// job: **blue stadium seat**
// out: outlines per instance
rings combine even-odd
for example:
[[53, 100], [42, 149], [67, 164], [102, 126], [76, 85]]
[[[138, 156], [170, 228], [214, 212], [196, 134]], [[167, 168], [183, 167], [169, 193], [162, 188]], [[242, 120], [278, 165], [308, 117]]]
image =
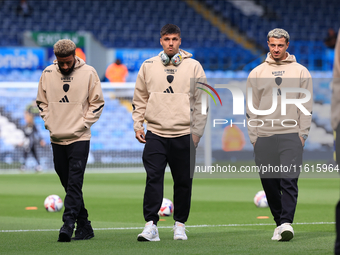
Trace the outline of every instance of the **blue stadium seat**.
[[[240, 57], [245, 49], [231, 40], [184, 1], [177, 0], [171, 1], [105, 1], [57, 0], [49, 1], [47, 5], [44, 1], [30, 0], [33, 9], [31, 17], [18, 17], [14, 10], [17, 3], [13, 1], [2, 1], [0, 12], [2, 20], [0, 26], [1, 46], [20, 46], [22, 42], [22, 36], [20, 32], [25, 30], [38, 31], [75, 31], [84, 30], [92, 32], [99, 41], [106, 47], [125, 47], [142, 48], [159, 47], [158, 35], [160, 27], [169, 22], [177, 24], [182, 28], [183, 48], [194, 48], [197, 53], [203, 48], [219, 48], [220, 54], [227, 52], [221, 59], [215, 56], [209, 59], [197, 54], [197, 59], [202, 63], [205, 69], [220, 70], [234, 70], [241, 66], [248, 71], [253, 68], [254, 64], [244, 65], [249, 62], [249, 58]], [[292, 1], [287, 5], [286, 1], [276, 0], [264, 0], [254, 1], [266, 11], [263, 16], [246, 15], [230, 1], [208, 0], [200, 1], [209, 10], [214, 11], [216, 15], [222, 17], [238, 30], [262, 47], [266, 48], [266, 32], [275, 27], [284, 27], [290, 32], [292, 40], [289, 52], [298, 56], [302, 63], [308, 66], [309, 70], [329, 70], [332, 66], [323, 43], [328, 28], [338, 29], [337, 25], [339, 9], [339, 3], [335, 0], [312, 0]], [[293, 43], [300, 41], [303, 45], [307, 42], [316, 42], [318, 49], [315, 57], [306, 57], [307, 53], [302, 52], [300, 47], [293, 48]], [[28, 75], [20, 78], [24, 81], [30, 79]], [[36, 79], [36, 76], [30, 78]]]

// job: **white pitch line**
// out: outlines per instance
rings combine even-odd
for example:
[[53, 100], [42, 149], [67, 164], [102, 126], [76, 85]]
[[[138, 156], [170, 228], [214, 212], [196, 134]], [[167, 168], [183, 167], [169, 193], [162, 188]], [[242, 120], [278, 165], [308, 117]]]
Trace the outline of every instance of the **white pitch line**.
[[0, 232], [4, 232], [2, 233], [9, 232], [36, 232], [51, 231], [59, 231], [59, 229], [33, 229], [29, 230], [1, 230]]
[[[186, 228], [196, 228], [215, 227], [235, 227], [256, 226], [261, 226], [276, 225], [273, 223], [260, 223], [256, 224], [231, 224], [211, 225], [187, 225]], [[59, 231], [59, 229], [33, 229], [29, 230], [0, 230], [0, 232], [4, 233], [13, 232], [40, 232]], [[293, 223], [293, 225], [331, 225], [336, 223], [334, 222], [304, 222], [300, 223]], [[121, 227], [123, 228], [94, 228], [94, 230], [131, 230], [144, 229], [144, 227], [129, 227], [125, 228]], [[173, 226], [158, 226], [158, 228], [162, 228], [166, 229], [169, 228], [173, 228]]]

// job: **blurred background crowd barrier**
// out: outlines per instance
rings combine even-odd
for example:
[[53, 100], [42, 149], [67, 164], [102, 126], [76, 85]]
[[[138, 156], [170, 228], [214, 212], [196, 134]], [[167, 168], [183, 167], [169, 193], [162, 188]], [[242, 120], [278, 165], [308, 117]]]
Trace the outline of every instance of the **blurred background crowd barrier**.
[[[330, 126], [330, 107], [332, 72], [334, 53], [334, 45], [339, 25], [340, 3], [336, 0], [319, 1], [315, 0], [254, 0], [240, 1], [196, 0], [152, 1], [58, 0], [40, 1], [28, 0], [24, 1], [2, 0], [0, 4], [0, 116], [0, 169], [19, 169], [24, 164], [31, 169], [37, 164], [31, 154], [25, 162], [23, 154], [27, 140], [24, 133], [25, 123], [25, 112], [32, 114], [39, 133], [47, 146], [36, 146], [42, 169], [52, 169], [52, 155], [49, 143], [49, 134], [35, 108], [34, 101], [40, 76], [44, 68], [52, 63], [55, 58], [53, 52], [53, 44], [59, 39], [70, 38], [78, 45], [77, 54], [96, 69], [100, 77], [106, 102], [102, 117], [92, 128], [91, 152], [89, 159], [89, 168], [142, 167], [141, 154], [144, 147], [135, 140], [131, 115], [131, 102], [135, 82], [139, 68], [144, 60], [157, 54], [162, 50], [159, 41], [159, 32], [162, 26], [168, 23], [176, 24], [181, 28], [182, 48], [190, 52], [201, 63], [212, 86], [221, 82], [234, 83], [244, 89], [246, 79], [250, 71], [264, 60], [267, 52], [267, 32], [276, 27], [287, 29], [291, 38], [288, 52], [295, 55], [298, 62], [306, 66], [312, 75], [314, 84], [314, 98], [313, 121], [310, 134], [305, 147], [306, 158], [331, 160], [333, 152], [333, 132]], [[212, 127], [211, 119], [220, 118], [242, 121], [244, 116], [232, 116], [232, 100], [230, 92], [218, 90], [223, 102], [223, 107], [211, 106], [211, 118], [207, 125], [207, 131], [198, 149], [199, 161], [220, 160], [252, 159], [252, 147], [247, 136], [247, 128], [238, 124], [236, 129], [225, 125]], [[129, 69], [125, 83], [110, 83], [105, 76], [106, 68], [118, 59]]]

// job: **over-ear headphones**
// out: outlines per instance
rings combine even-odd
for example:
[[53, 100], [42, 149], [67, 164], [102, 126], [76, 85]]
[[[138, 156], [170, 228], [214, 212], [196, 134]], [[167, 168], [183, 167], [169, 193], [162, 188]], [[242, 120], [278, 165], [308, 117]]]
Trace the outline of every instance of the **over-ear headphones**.
[[160, 55], [161, 61], [165, 66], [169, 64], [170, 60], [173, 65], [177, 66], [182, 62], [183, 58], [180, 52], [176, 54], [170, 59], [168, 55], [163, 51], [162, 51]]

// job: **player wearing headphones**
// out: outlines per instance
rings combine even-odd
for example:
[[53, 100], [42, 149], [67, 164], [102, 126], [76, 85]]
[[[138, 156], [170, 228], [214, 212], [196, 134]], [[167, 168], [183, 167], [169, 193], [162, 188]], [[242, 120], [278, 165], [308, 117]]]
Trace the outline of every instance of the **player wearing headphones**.
[[[199, 82], [206, 83], [205, 73], [199, 62], [191, 58], [192, 54], [180, 49], [181, 41], [181, 35], [180, 28], [172, 24], [167, 24], [160, 31], [160, 40], [163, 50], [159, 55], [144, 61], [139, 71], [136, 83], [133, 100], [133, 112], [134, 128], [137, 140], [145, 145], [142, 158], [147, 175], [143, 207], [144, 217], [147, 223], [142, 233], [138, 235], [137, 241], [159, 241], [157, 223], [159, 219], [158, 212], [162, 203], [165, 166], [169, 163], [174, 183], [174, 240], [187, 240], [184, 224], [188, 218], [190, 209], [195, 150], [203, 133], [206, 121], [206, 115], [201, 115], [201, 96], [202, 90], [196, 88]], [[145, 119], [147, 123], [147, 132], [145, 136], [143, 125]]]

